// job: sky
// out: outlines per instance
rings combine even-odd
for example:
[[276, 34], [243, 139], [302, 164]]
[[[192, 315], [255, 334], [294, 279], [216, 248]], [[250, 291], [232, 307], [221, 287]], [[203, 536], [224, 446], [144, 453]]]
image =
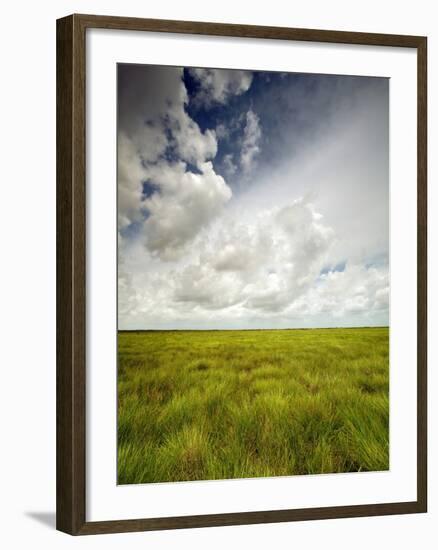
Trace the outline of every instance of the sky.
[[389, 325], [389, 80], [384, 78], [118, 64], [118, 329], [235, 329], [364, 326]]

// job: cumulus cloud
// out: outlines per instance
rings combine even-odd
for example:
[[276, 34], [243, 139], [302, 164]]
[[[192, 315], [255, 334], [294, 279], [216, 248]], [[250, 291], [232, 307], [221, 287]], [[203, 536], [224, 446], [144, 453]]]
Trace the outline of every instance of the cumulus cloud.
[[211, 162], [198, 163], [199, 175], [188, 171], [184, 162], [170, 164], [162, 163], [148, 168], [148, 174], [153, 182], [159, 187], [159, 191], [143, 201], [143, 205], [149, 215], [144, 223], [144, 232], [146, 245], [149, 251], [165, 260], [174, 260], [182, 254], [187, 243], [193, 240], [202, 227], [209, 224], [220, 212], [232, 194], [224, 179], [214, 171]]
[[[176, 258], [187, 243], [195, 237], [198, 231], [215, 217], [232, 194], [224, 179], [214, 171], [213, 164], [207, 160], [214, 158], [217, 152], [217, 143], [215, 131], [207, 128], [204, 133], [186, 111], [188, 96], [183, 80], [183, 71], [177, 68], [124, 65], [119, 68], [119, 125], [118, 148], [118, 222], [121, 231], [134, 222], [142, 223], [145, 236], [144, 241], [148, 250], [166, 260]], [[145, 183], [154, 192], [145, 196], [143, 192]], [[196, 167], [196, 172], [190, 171], [187, 162]]]
[[215, 131], [208, 129], [203, 133], [200, 131], [198, 124], [189, 117], [182, 107], [171, 112], [173, 116], [169, 116], [169, 128], [172, 132], [172, 137], [176, 146], [176, 151], [180, 158], [195, 165], [203, 162], [216, 156], [217, 150], [217, 143]]
[[[282, 106], [287, 107], [288, 100], [299, 112], [296, 127], [287, 121], [287, 127], [280, 128], [282, 113], [279, 118], [268, 117], [262, 98], [253, 97], [256, 87], [245, 96], [254, 76], [242, 70], [240, 84], [235, 80], [239, 72], [201, 70], [193, 74], [199, 85], [198, 95], [187, 94], [182, 70], [173, 68], [128, 68], [119, 78], [118, 199], [120, 237], [119, 239], [119, 328], [279, 328], [387, 324], [389, 311], [389, 274], [386, 223], [388, 209], [383, 107], [386, 95], [378, 91], [361, 103], [348, 96], [348, 109], [342, 109], [343, 99], [336, 95], [339, 128], [324, 117], [325, 100], [332, 106], [323, 89], [304, 115], [307, 94], [298, 95], [282, 89]], [[223, 105], [234, 95], [240, 96], [229, 109], [220, 109], [221, 119], [215, 120], [214, 109], [207, 115], [191, 108], [190, 102], [204, 100], [206, 106]], [[289, 86], [290, 75], [266, 80], [266, 86]], [[281, 159], [271, 156], [280, 142]], [[275, 102], [267, 102], [267, 109], [275, 109]], [[318, 115], [307, 124], [311, 111]], [[319, 117], [325, 130], [320, 132]]]
[[247, 91], [251, 85], [253, 77], [252, 73], [248, 71], [220, 69], [199, 68], [190, 69], [191, 74], [199, 84], [200, 88], [196, 96], [196, 101], [200, 104], [209, 107], [216, 103], [221, 104], [225, 104], [231, 96], [240, 95]]
[[230, 153], [224, 156], [222, 163], [225, 173], [229, 176], [233, 176], [237, 171], [237, 167], [235, 163], [234, 162], [234, 154]]
[[[196, 243], [199, 254], [195, 255], [192, 262], [185, 262], [180, 269], [172, 268], [172, 282], [169, 288], [169, 302], [190, 302], [199, 309], [220, 310], [239, 303], [242, 309], [253, 310], [279, 311], [285, 309], [313, 283], [325, 261], [333, 239], [332, 231], [315, 218], [312, 205], [301, 199], [284, 208], [258, 212], [251, 222], [240, 223], [239, 217], [221, 216], [213, 229], [199, 237]], [[148, 247], [152, 254], [158, 251], [169, 259], [175, 259], [176, 254], [187, 238], [199, 230], [197, 224], [203, 224], [202, 218], [194, 217], [191, 209], [190, 183], [184, 182], [183, 186], [187, 188], [187, 204], [173, 202], [173, 207], [164, 213], [158, 196], [151, 199], [155, 204], [151, 206], [151, 212], [159, 211], [159, 216], [156, 220], [153, 215], [145, 222], [145, 229], [149, 239]], [[196, 212], [206, 211], [205, 216], [209, 217], [210, 202], [206, 197], [206, 205], [194, 204]], [[224, 192], [224, 188], [218, 183], [218, 193]], [[185, 226], [185, 232], [173, 230]], [[164, 201], [164, 205], [169, 205], [169, 201]]]
[[[254, 322], [256, 326], [273, 323], [277, 326], [311, 326], [323, 318], [335, 326], [347, 315], [352, 325], [357, 318], [358, 324], [371, 324], [384, 316], [388, 306], [389, 279], [387, 266], [371, 267], [347, 263], [342, 270], [325, 269], [336, 237], [307, 200], [300, 199], [280, 209], [260, 210], [251, 221], [240, 221], [237, 211], [234, 216], [222, 215], [211, 230], [200, 236], [196, 242], [196, 249], [186, 261], [170, 266], [163, 277], [163, 264], [155, 264], [144, 269], [132, 268], [138, 280], [132, 282], [133, 293], [125, 301], [131, 308], [129, 319], [137, 318], [145, 326], [171, 321], [176, 327], [180, 322], [184, 327], [189, 315], [191, 325], [200, 328], [223, 323], [224, 317], [229, 325]], [[139, 262], [137, 251], [129, 261]], [[126, 283], [123, 279], [122, 287], [125, 293]]]
[[336, 321], [346, 316], [356, 315], [362, 320], [362, 324], [366, 324], [367, 319], [372, 322], [374, 314], [386, 312], [389, 305], [389, 275], [387, 266], [369, 267], [355, 264], [351, 265], [347, 264], [342, 272], [333, 270], [323, 274], [318, 280], [318, 284], [310, 289], [304, 299], [297, 301], [291, 308], [295, 313], [306, 314], [314, 316], [323, 313], [329, 313]]
[[216, 126], [215, 132], [218, 140], [219, 139], [228, 139], [230, 136], [230, 130], [225, 124], [221, 123]]
[[174, 293], [172, 297], [176, 302], [187, 302], [201, 310], [206, 311], [219, 311], [234, 305], [242, 301], [237, 291], [241, 286], [240, 280], [233, 272], [225, 273], [220, 277], [216, 277], [213, 268], [208, 264], [202, 265], [189, 265], [179, 274], [175, 280], [175, 286]]
[[170, 104], [174, 111], [178, 105], [180, 110], [186, 100], [186, 92], [181, 86], [182, 70], [176, 70], [170, 71], [165, 68], [159, 67], [152, 73], [150, 68], [137, 65], [126, 65], [120, 67], [118, 73], [118, 215], [119, 230], [128, 226], [133, 222], [141, 219], [141, 209], [142, 181], [144, 177], [144, 163], [154, 162], [164, 154], [168, 145], [165, 129], [164, 120]]
[[250, 108], [246, 115], [246, 123], [244, 128], [241, 153], [240, 158], [240, 164], [244, 173], [249, 173], [254, 165], [257, 154], [261, 151], [259, 146], [262, 134], [259, 122], [259, 117]]
[[132, 222], [141, 218], [140, 213], [139, 206], [141, 199], [141, 183], [145, 175], [145, 171], [137, 149], [132, 140], [127, 137], [125, 133], [120, 133], [118, 139], [118, 225], [119, 229], [129, 226]]

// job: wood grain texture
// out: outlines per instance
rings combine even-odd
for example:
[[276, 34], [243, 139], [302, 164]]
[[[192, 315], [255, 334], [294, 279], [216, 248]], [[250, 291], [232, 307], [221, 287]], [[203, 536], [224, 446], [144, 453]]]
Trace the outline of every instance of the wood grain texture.
[[[427, 42], [425, 37], [270, 27], [84, 15], [73, 15], [57, 21], [57, 529], [75, 535], [230, 525], [283, 522], [425, 512], [427, 508]], [[86, 522], [86, 355], [85, 351], [86, 337], [86, 275], [85, 112], [85, 34], [87, 28], [98, 28], [287, 40], [416, 48], [418, 57], [418, 288], [418, 360], [417, 364], [418, 394], [417, 500], [412, 502], [286, 510], [282, 510], [93, 522]]]
[[85, 15], [74, 15], [84, 27], [114, 29], [192, 34], [236, 37], [307, 41], [346, 44], [355, 44], [406, 47], [418, 47], [421, 41], [421, 37], [415, 36], [356, 32], [278, 27], [259, 26], [205, 22], [180, 21], [107, 16]]
[[57, 21], [57, 528], [68, 533], [78, 532], [85, 522], [85, 297], [85, 234], [85, 82], [84, 41], [74, 16]]
[[417, 325], [417, 498], [421, 511], [427, 512], [427, 364], [427, 39], [421, 38], [417, 51], [417, 188]]
[[421, 511], [416, 501], [415, 502], [394, 503], [370, 505], [346, 506], [284, 510], [220, 514], [158, 518], [113, 521], [91, 522], [86, 523], [77, 534], [83, 535], [96, 534], [110, 534], [114, 533], [193, 528], [272, 523], [346, 518], [417, 513]]

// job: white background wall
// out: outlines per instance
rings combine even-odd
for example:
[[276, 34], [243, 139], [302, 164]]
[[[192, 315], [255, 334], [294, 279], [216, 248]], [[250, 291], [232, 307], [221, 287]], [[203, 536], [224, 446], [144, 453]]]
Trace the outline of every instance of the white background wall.
[[[434, 335], [438, 325], [437, 288], [433, 281], [438, 279], [437, 242], [438, 190], [433, 184], [437, 171], [436, 98], [438, 94], [438, 18], [434, 12], [435, 2], [423, 0], [408, 3], [401, 0], [355, 2], [342, 0], [297, 2], [274, 0], [268, 2], [225, 0], [219, 2], [162, 0], [158, 2], [84, 0], [48, 2], [17, 1], [2, 4], [0, 111], [1, 144], [0, 221], [0, 324], [1, 343], [0, 414], [0, 543], [7, 549], [38, 547], [47, 549], [82, 548], [119, 548], [122, 544], [134, 548], [247, 548], [334, 548], [339, 549], [436, 548], [438, 536], [438, 476], [433, 465], [438, 463], [438, 432], [436, 428], [438, 379], [436, 371], [438, 349]], [[331, 29], [425, 35], [429, 36], [429, 243], [430, 263], [429, 310], [430, 462], [430, 512], [426, 515], [370, 518], [163, 532], [76, 538], [54, 531], [55, 487], [55, 19], [73, 12]]]

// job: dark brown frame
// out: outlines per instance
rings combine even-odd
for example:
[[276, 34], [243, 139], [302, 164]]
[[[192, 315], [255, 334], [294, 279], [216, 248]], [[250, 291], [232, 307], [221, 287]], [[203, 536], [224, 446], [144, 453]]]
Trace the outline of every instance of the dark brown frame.
[[[277, 522], [427, 512], [427, 199], [427, 37], [239, 25], [84, 15], [71, 15], [57, 21], [57, 529], [74, 535]], [[86, 268], [85, 179], [85, 75], [85, 34], [87, 28], [99, 28], [273, 39], [413, 48], [417, 50], [418, 117], [417, 174], [418, 218], [418, 283], [417, 372], [418, 380], [417, 403], [417, 501], [408, 502], [249, 512], [90, 522], [86, 522], [86, 473], [85, 464], [86, 428], [85, 424], [86, 364], [85, 356], [86, 312], [85, 280]]]

